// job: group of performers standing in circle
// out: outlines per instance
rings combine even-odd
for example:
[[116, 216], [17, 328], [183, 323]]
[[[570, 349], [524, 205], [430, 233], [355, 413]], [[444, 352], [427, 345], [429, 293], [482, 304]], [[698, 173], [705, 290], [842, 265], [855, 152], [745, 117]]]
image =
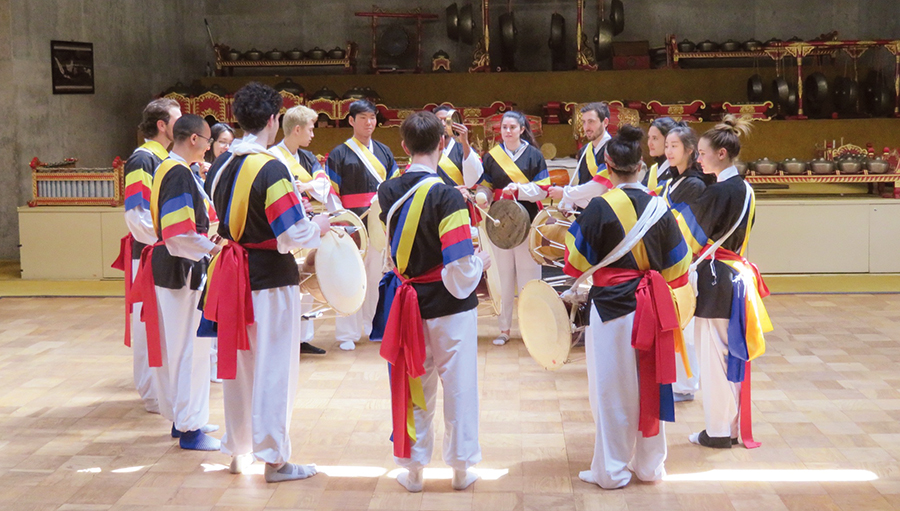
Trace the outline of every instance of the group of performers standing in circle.
[[[351, 104], [349, 116], [354, 136], [330, 151], [324, 168], [306, 148], [313, 139], [317, 113], [300, 105], [281, 115], [282, 97], [269, 86], [250, 82], [234, 94], [233, 112], [243, 132], [238, 139], [227, 125], [210, 126], [199, 115], [182, 115], [176, 102], [157, 98], [144, 109], [141, 128], [146, 140], [126, 162], [125, 219], [131, 233], [123, 241], [119, 266], [126, 271], [126, 342], [133, 347], [135, 384], [148, 412], [158, 413], [172, 423], [171, 434], [183, 449], [220, 450], [231, 457], [230, 472], [242, 474], [253, 461], [264, 461], [266, 482], [303, 479], [316, 474], [315, 465], [291, 464], [290, 424], [299, 380], [299, 354], [325, 352], [312, 345], [312, 321], [301, 320], [312, 299], [299, 291], [300, 275], [292, 250], [316, 247], [331, 228], [328, 214], [311, 214], [310, 197], [330, 211], [346, 209], [362, 216], [377, 198], [388, 240], [385, 254], [370, 249], [365, 256], [366, 298], [358, 313], [336, 319], [336, 339], [341, 350], [352, 350], [363, 336], [381, 341], [380, 354], [389, 362], [393, 453], [403, 470], [397, 481], [412, 493], [423, 489], [423, 470], [432, 457], [438, 378], [443, 385], [443, 460], [453, 469], [452, 488], [462, 490], [479, 478], [471, 468], [481, 460], [477, 372], [477, 287], [486, 268], [495, 264], [500, 274], [502, 303], [495, 346], [509, 343], [515, 294], [542, 273], [525, 244], [506, 250], [492, 247], [493, 259], [473, 243], [471, 202], [484, 206], [496, 200], [518, 200], [533, 219], [548, 197], [576, 216], [566, 238], [565, 272], [574, 278], [591, 271], [590, 320], [585, 341], [590, 403], [597, 430], [592, 466], [579, 477], [604, 488], [623, 487], [632, 477], [655, 482], [665, 476], [666, 447], [664, 421], [674, 421], [674, 403], [702, 388], [706, 427], [689, 441], [707, 447], [756, 446], [750, 431], [749, 361], [764, 351], [763, 332], [772, 329], [760, 298], [768, 293], [755, 267], [744, 258], [754, 217], [755, 197], [733, 165], [749, 125], [730, 116], [700, 137], [688, 126], [663, 117], [652, 122], [647, 146], [654, 162], [648, 170], [642, 161], [643, 130], [626, 124], [609, 136], [610, 109], [603, 103], [588, 103], [580, 112], [586, 139], [569, 186], [551, 186], [547, 166], [524, 115], [513, 111], [502, 114], [501, 141], [481, 158], [469, 144], [467, 126], [445, 122], [449, 108], [411, 114], [399, 129], [410, 164], [399, 170], [390, 148], [372, 138], [377, 124], [376, 107], [364, 99]], [[209, 435], [219, 427], [208, 424], [210, 380], [223, 380], [225, 431], [221, 441]], [[675, 302], [678, 294], [696, 296], [696, 311], [690, 323], [682, 322], [684, 304]]]

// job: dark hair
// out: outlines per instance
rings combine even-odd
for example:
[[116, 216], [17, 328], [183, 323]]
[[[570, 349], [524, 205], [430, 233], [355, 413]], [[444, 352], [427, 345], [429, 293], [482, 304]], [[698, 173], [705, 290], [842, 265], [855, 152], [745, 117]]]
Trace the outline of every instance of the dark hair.
[[366, 99], [360, 99], [355, 101], [350, 105], [349, 112], [349, 117], [356, 119], [358, 114], [363, 113], [368, 113], [377, 114], [377, 108], [373, 103]]
[[173, 136], [175, 142], [181, 142], [187, 140], [194, 134], [202, 136], [204, 126], [208, 126], [205, 120], [200, 116], [192, 114], [185, 114], [176, 121], [173, 128]]
[[519, 139], [524, 140], [532, 145], [537, 145], [529, 122], [524, 114], [520, 112], [511, 110], [504, 113], [502, 117], [504, 119], [508, 117], [514, 119], [520, 126], [525, 128]]
[[450, 106], [446, 105], [439, 105], [432, 110], [432, 113], [437, 114], [444, 111], [450, 111], [454, 109]]
[[661, 133], [663, 137], [667, 136], [670, 130], [681, 124], [668, 117], [662, 117], [655, 119], [651, 122], [650, 127], [656, 127]]
[[606, 154], [612, 164], [611, 170], [615, 172], [619, 175], [633, 175], [641, 168], [642, 156], [641, 144], [644, 134], [643, 130], [638, 127], [630, 125], [624, 125], [619, 128], [616, 136], [612, 138], [606, 147]]
[[740, 136], [749, 134], [751, 130], [751, 123], [747, 120], [730, 114], [725, 116], [722, 123], [718, 124], [713, 128], [707, 131], [701, 138], [707, 140], [710, 144], [713, 150], [717, 151], [722, 148], [726, 149], [728, 156], [732, 160], [736, 159], [739, 155], [741, 149]]
[[142, 120], [138, 127], [145, 138], [152, 138], [157, 136], [159, 132], [157, 124], [160, 120], [167, 124], [171, 118], [170, 112], [172, 108], [180, 108], [180, 104], [175, 100], [168, 98], [159, 98], [150, 102], [144, 109], [142, 113]]
[[686, 152], [690, 149], [691, 153], [688, 161], [687, 168], [691, 168], [696, 164], [698, 156], [697, 149], [697, 143], [698, 141], [696, 132], [685, 123], [679, 123], [670, 130], [666, 136], [677, 136], [681, 142]]
[[437, 150], [441, 139], [444, 133], [444, 125], [433, 112], [421, 111], [408, 116], [401, 125], [400, 130], [401, 138], [411, 155], [429, 154]]
[[224, 123], [217, 123], [211, 127], [211, 135], [212, 143], [205, 154], [204, 159], [211, 164], [215, 159], [214, 150], [214, 144], [223, 133], [228, 132], [234, 137], [234, 131], [232, 127]]
[[610, 111], [607, 102], [592, 102], [583, 106], [580, 110], [581, 114], [591, 111], [595, 112], [598, 116], [599, 120], [602, 121], [610, 118]]
[[265, 128], [270, 118], [274, 115], [278, 115], [283, 103], [283, 97], [271, 87], [257, 82], [250, 82], [243, 87], [234, 94], [232, 110], [235, 117], [243, 130], [252, 134], [257, 133]]

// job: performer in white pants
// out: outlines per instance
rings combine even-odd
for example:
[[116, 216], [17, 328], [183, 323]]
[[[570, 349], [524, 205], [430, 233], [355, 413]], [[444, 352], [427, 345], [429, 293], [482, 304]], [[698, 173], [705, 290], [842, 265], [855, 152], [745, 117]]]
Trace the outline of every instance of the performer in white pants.
[[[445, 184], [436, 172], [441, 153], [444, 128], [442, 122], [431, 112], [418, 112], [405, 120], [400, 129], [404, 150], [411, 155], [411, 164], [403, 175], [382, 184], [377, 193], [383, 208], [380, 219], [388, 226], [391, 256], [395, 269], [385, 277], [382, 285], [379, 316], [388, 316], [380, 355], [390, 363], [394, 455], [396, 462], [408, 470], [398, 476], [398, 482], [412, 493], [423, 489], [423, 469], [431, 460], [434, 443], [433, 421], [437, 399], [438, 378], [442, 382], [444, 419], [443, 460], [453, 469], [452, 488], [462, 490], [478, 479], [469, 469], [482, 459], [478, 438], [477, 334], [477, 298], [474, 293], [488, 259], [483, 252], [475, 253], [471, 237], [469, 214], [465, 200], [455, 187]], [[415, 427], [413, 433], [408, 429], [411, 413]]]
[[125, 221], [130, 233], [122, 241], [122, 251], [114, 266], [126, 272], [126, 310], [131, 309], [130, 317], [126, 316], [126, 335], [125, 344], [132, 347], [134, 382], [146, 410], [151, 413], [160, 413], [153, 373], [150, 367], [147, 355], [147, 337], [145, 327], [141, 320], [141, 303], [134, 303], [131, 292], [144, 246], [156, 244], [157, 238], [150, 215], [149, 201], [154, 173], [158, 165], [169, 156], [167, 149], [173, 141], [173, 128], [181, 113], [179, 104], [171, 99], [162, 98], [151, 101], [145, 108], [139, 128], [145, 138], [144, 144], [137, 148], [125, 163]]
[[242, 473], [254, 459], [266, 462], [265, 479], [269, 483], [306, 478], [316, 474], [315, 466], [289, 463], [291, 454], [290, 425], [298, 381], [300, 345], [300, 313], [299, 270], [291, 252], [297, 248], [317, 248], [321, 234], [329, 230], [328, 218], [321, 215], [307, 220], [290, 170], [265, 148], [273, 143], [279, 127], [278, 114], [282, 104], [282, 97], [270, 87], [252, 81], [235, 93], [233, 109], [239, 123], [245, 130], [245, 136], [231, 147], [231, 156], [219, 158], [209, 171], [207, 189], [217, 208], [231, 213], [220, 220], [219, 233], [227, 242], [218, 256], [211, 263], [203, 316], [218, 323], [219, 357], [219, 376], [223, 379], [226, 431], [221, 451], [232, 456], [231, 473]]
[[158, 397], [162, 415], [173, 421], [172, 436], [178, 437], [181, 448], [196, 450], [219, 450], [219, 441], [202, 431], [209, 418], [209, 366], [210, 340], [196, 335], [201, 321], [198, 308], [208, 257], [218, 252], [218, 248], [207, 236], [210, 223], [210, 205], [205, 193], [190, 168], [191, 164], [202, 160], [210, 140], [209, 125], [199, 116], [188, 114], [178, 119], [173, 127], [174, 147], [168, 158], [156, 169], [150, 201], [151, 216], [159, 241], [143, 250], [139, 277], [147, 326], [149, 362], [156, 372]]
[[[357, 100], [350, 105], [348, 119], [353, 129], [353, 137], [333, 149], [329, 154], [326, 164], [326, 172], [332, 184], [332, 193], [336, 198], [334, 207], [343, 207], [362, 217], [368, 210], [380, 184], [398, 174], [398, 168], [390, 149], [372, 138], [377, 122], [377, 108], [367, 100]], [[377, 289], [383, 273], [383, 255], [373, 250], [369, 250], [364, 260], [367, 279], [367, 292], [362, 308], [356, 313], [346, 317], [338, 317], [335, 321], [336, 338], [342, 350], [353, 350], [361, 335], [370, 336], [378, 298]]]
[[579, 473], [580, 479], [608, 490], [628, 485], [634, 473], [642, 481], [658, 481], [665, 475], [664, 464], [667, 451], [663, 421], [675, 421], [671, 384], [675, 381], [675, 355], [684, 351], [679, 319], [670, 288], [688, 286], [687, 274], [691, 256], [674, 216], [662, 199], [653, 196], [638, 181], [641, 158], [640, 143], [643, 133], [638, 127], [624, 126], [607, 146], [606, 159], [613, 188], [602, 196], [592, 200], [570, 228], [566, 238], [566, 274], [577, 278], [591, 271], [593, 285], [588, 297], [591, 313], [585, 341], [590, 404], [596, 425], [594, 454], [590, 470]]
[[[478, 204], [486, 205], [490, 198], [497, 200], [505, 198], [517, 200], [529, 212], [529, 218], [533, 221], [539, 209], [538, 203], [546, 197], [550, 182], [546, 163], [541, 152], [537, 147], [527, 118], [521, 112], [509, 111], [503, 114], [501, 122], [501, 142], [484, 155], [482, 176], [476, 198]], [[541, 278], [541, 268], [530, 255], [527, 241], [506, 251], [493, 246], [501, 282], [501, 313], [499, 319], [500, 335], [492, 341], [496, 345], [503, 345], [509, 341], [515, 297], [528, 281]]]

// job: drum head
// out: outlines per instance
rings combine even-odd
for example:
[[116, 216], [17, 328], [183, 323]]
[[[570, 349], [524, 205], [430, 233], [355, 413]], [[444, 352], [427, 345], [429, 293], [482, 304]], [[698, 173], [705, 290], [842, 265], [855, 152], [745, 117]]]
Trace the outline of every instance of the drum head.
[[[483, 280], [486, 296], [479, 296], [479, 301], [485, 301], [490, 307], [493, 316], [499, 316], [502, 306], [499, 268], [493, 247], [488, 243], [481, 244], [480, 241], [486, 238], [486, 233], [484, 227], [479, 227], [477, 240], [480, 248], [488, 253], [491, 258], [492, 263], [488, 269], [484, 272]], [[481, 283], [478, 288], [482, 288]]]
[[358, 248], [349, 235], [340, 236], [332, 230], [324, 235], [317, 251], [314, 263], [318, 285], [327, 304], [340, 314], [347, 315], [354, 313], [362, 306], [366, 292], [366, 277], [364, 264]]
[[493, 203], [489, 210], [489, 215], [500, 222], [496, 226], [492, 221], [485, 219], [486, 232], [489, 239], [496, 247], [503, 249], [512, 249], [524, 242], [527, 238], [530, 228], [530, 218], [526, 209], [515, 200], [502, 199]]
[[565, 237], [572, 222], [561, 212], [555, 208], [543, 208], [536, 216], [529, 234], [529, 247], [532, 258], [540, 265], [563, 267], [565, 256]]
[[356, 214], [349, 210], [343, 210], [331, 218], [330, 223], [332, 227], [337, 227], [342, 229], [350, 236], [357, 247], [362, 257], [365, 258], [370, 241], [366, 227], [362, 221]]
[[366, 220], [366, 224], [368, 229], [369, 243], [372, 249], [380, 253], [386, 248], [386, 230], [384, 225], [379, 218], [382, 210], [376, 196], [371, 205]]
[[525, 345], [529, 353], [536, 362], [546, 369], [551, 370], [559, 369], [567, 360], [572, 340], [572, 329], [569, 316], [559, 295], [548, 283], [538, 280], [534, 280], [526, 284], [519, 296], [518, 310], [519, 326]]
[[323, 295], [322, 295], [317, 276], [315, 272], [315, 265], [316, 249], [299, 249], [293, 252], [296, 261], [299, 267], [300, 277], [300, 288], [302, 292], [310, 295], [317, 301], [321, 303], [327, 303]]

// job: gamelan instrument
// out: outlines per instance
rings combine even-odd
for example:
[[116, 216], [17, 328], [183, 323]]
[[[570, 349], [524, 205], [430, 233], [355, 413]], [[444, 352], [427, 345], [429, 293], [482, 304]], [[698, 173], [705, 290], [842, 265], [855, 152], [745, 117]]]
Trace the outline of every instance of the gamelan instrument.
[[523, 243], [527, 238], [531, 224], [528, 212], [519, 202], [509, 199], [501, 199], [494, 202], [489, 209], [488, 214], [493, 221], [485, 222], [487, 236], [496, 247], [503, 249], [512, 249]]
[[531, 225], [528, 237], [530, 253], [532, 257], [538, 264], [546, 266], [555, 266], [561, 268], [565, 267], [565, 237], [573, 221], [572, 216], [566, 214], [554, 207], [546, 207], [539, 211]]
[[339, 210], [329, 214], [331, 221], [331, 230], [322, 237], [320, 246], [316, 249], [300, 249], [292, 252], [299, 267], [301, 280], [300, 287], [301, 291], [310, 295], [321, 304], [317, 309], [304, 314], [304, 318], [316, 317], [325, 307], [330, 308], [342, 315], [354, 314], [362, 306], [366, 291], [366, 274], [363, 259], [368, 249], [368, 237], [365, 227], [359, 217], [349, 210]]

